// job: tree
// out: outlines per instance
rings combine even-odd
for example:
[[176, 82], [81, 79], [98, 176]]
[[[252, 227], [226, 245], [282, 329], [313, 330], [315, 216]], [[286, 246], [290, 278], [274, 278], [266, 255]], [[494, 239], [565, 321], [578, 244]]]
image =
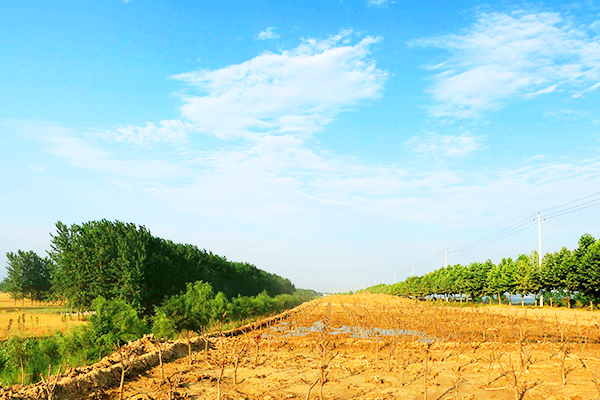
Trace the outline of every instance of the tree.
[[[153, 332], [158, 336], [171, 338], [177, 333], [184, 330], [193, 331], [199, 331], [206, 327], [216, 315], [214, 308], [214, 293], [210, 284], [199, 281], [192, 284], [188, 284], [186, 292], [166, 299], [161, 306], [156, 308], [156, 312], [153, 321]], [[222, 296], [219, 296], [219, 302], [222, 302]]]
[[468, 268], [459, 264], [449, 267], [450, 271], [448, 277], [452, 286], [452, 293], [460, 295], [459, 296], [462, 303], [462, 295], [468, 292], [467, 288], [468, 278]]
[[8, 261], [6, 282], [8, 290], [12, 298], [24, 300], [26, 298], [37, 301], [43, 300], [47, 298], [51, 289], [50, 274], [52, 267], [52, 261], [48, 258], [42, 258], [32, 251], [25, 252], [20, 250], [16, 253], [7, 252]]
[[540, 280], [541, 286], [544, 291], [550, 292], [550, 305], [552, 306], [553, 302], [552, 291], [561, 289], [565, 289], [570, 286], [568, 283], [569, 279], [568, 278], [569, 271], [567, 264], [571, 253], [565, 246], [561, 250], [554, 253], [547, 253], [542, 260], [542, 267], [540, 271]]
[[485, 263], [481, 263], [475, 262], [471, 263], [468, 268], [467, 283], [466, 287], [467, 291], [473, 299], [480, 298], [485, 294], [487, 283], [487, 279], [488, 273], [494, 265], [489, 259]]
[[537, 251], [533, 251], [528, 255], [521, 254], [517, 259], [514, 276], [515, 289], [521, 296], [521, 304], [524, 305], [524, 296], [530, 293], [537, 294], [541, 286], [540, 283]]
[[90, 332], [93, 339], [101, 350], [106, 351], [112, 350], [114, 345], [120, 346], [126, 343], [137, 339], [147, 332], [147, 328], [143, 322], [139, 317], [135, 309], [123, 300], [119, 299], [108, 300], [102, 297], [98, 297], [91, 303], [95, 312], [90, 318]]
[[593, 310], [593, 300], [600, 295], [600, 240], [599, 240], [587, 245], [585, 255], [581, 258], [581, 263], [578, 269], [580, 274], [579, 283], [580, 281], [579, 288], [580, 292], [589, 298], [590, 305], [590, 309]]
[[283, 293], [293, 293], [295, 289], [289, 280], [261, 270], [251, 264], [230, 262], [225, 258], [189, 244], [178, 244], [154, 236], [143, 226], [115, 221], [100, 220], [69, 227], [59, 221], [56, 225], [57, 233], [53, 234], [50, 255], [56, 265], [53, 275], [53, 282], [57, 291], [70, 305], [80, 309], [89, 309], [93, 300], [99, 296], [109, 299], [119, 298], [125, 300], [143, 315], [151, 315], [155, 309], [164, 299], [178, 294], [185, 290], [188, 283], [202, 281], [210, 283], [216, 292], [222, 292], [229, 300], [237, 295], [254, 296], [265, 290], [271, 296]]
[[511, 258], [503, 258], [501, 262], [490, 269], [488, 273], [488, 294], [497, 294], [499, 305], [501, 302], [501, 298], [504, 293], [509, 293], [509, 305], [511, 301], [510, 296], [514, 289], [514, 263]]

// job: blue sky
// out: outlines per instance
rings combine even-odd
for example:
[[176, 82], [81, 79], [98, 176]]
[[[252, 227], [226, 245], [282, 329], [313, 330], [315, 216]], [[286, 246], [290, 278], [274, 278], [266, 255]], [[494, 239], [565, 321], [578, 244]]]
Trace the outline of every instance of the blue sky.
[[[221, 2], [76, 1], [45, 2], [8, 0], [0, 5], [0, 254], [0, 275], [4, 275], [5, 253], [19, 249], [46, 252], [55, 222], [77, 223], [104, 218], [145, 224], [154, 234], [180, 242], [192, 243], [234, 260], [247, 261], [291, 279], [297, 286], [326, 291], [353, 289], [371, 282], [407, 277], [411, 267], [447, 248], [464, 245], [499, 231], [541, 210], [600, 191], [600, 2], [540, 3], [459, 1], [405, 3], [381, 0], [314, 2], [225, 1]], [[543, 222], [543, 252], [574, 246], [584, 232], [599, 237], [600, 209], [594, 207]], [[449, 263], [466, 263], [526, 253], [538, 247], [536, 226], [504, 239], [472, 250], [449, 254]], [[417, 267], [418, 275], [443, 265], [443, 260]]]

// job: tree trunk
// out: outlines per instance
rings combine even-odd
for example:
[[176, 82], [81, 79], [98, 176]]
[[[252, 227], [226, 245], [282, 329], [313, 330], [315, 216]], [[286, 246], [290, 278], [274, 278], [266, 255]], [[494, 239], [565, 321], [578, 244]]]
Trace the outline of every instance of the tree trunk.
[[24, 385], [25, 374], [24, 371], [24, 364], [22, 355], [20, 355], [19, 360], [20, 360], [21, 374], [21, 384]]
[[499, 305], [503, 304], [501, 302], [501, 295], [499, 291], [498, 294], [498, 305]]
[[122, 400], [123, 400], [124, 380], [125, 372], [125, 369], [122, 365], [121, 367], [121, 375], [119, 389], [119, 394], [120, 392], [119, 399]]
[[551, 294], [549, 297], [550, 306], [552, 309], [553, 305], [553, 298]]
[[520, 295], [521, 299], [521, 306], [524, 306], [524, 295], [522, 294]]
[[590, 311], [593, 311], [594, 309], [594, 307], [593, 300], [590, 300]]
[[568, 296], [567, 301], [568, 299], [568, 309], [572, 308], [571, 307], [571, 294], [570, 290], [567, 290]]

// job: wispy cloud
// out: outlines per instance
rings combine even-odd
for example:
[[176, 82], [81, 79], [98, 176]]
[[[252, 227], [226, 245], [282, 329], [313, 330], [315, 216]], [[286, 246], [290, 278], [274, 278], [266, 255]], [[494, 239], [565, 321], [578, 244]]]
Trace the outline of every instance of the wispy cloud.
[[171, 163], [161, 160], [133, 159], [121, 159], [116, 157], [110, 152], [94, 145], [87, 140], [78, 137], [63, 135], [59, 136], [49, 136], [43, 139], [49, 143], [49, 149], [50, 153], [65, 159], [73, 166], [85, 169], [117, 176], [145, 180], [175, 180], [189, 176], [189, 172], [185, 166]]
[[127, 125], [108, 130], [97, 132], [98, 135], [106, 139], [113, 140], [120, 143], [127, 143], [136, 145], [142, 147], [149, 147], [153, 144], [162, 143], [181, 144], [186, 142], [188, 138], [188, 133], [194, 130], [193, 124], [183, 122], [179, 120], [164, 120], [156, 124], [149, 122], [143, 127]]
[[436, 66], [432, 85], [429, 90], [434, 102], [430, 110], [434, 116], [443, 117], [471, 118], [480, 115], [483, 111], [497, 109], [515, 97], [540, 95], [564, 89], [576, 91], [582, 86], [600, 81], [600, 45], [595, 34], [590, 32], [590, 27], [575, 24], [559, 13], [515, 11], [511, 13], [479, 13], [475, 24], [461, 33], [432, 38], [421, 39], [409, 42], [410, 45], [437, 47], [450, 52], [450, 57], [443, 63]]
[[276, 34], [274, 31], [275, 27], [269, 27], [265, 30], [260, 32], [257, 37], [258, 40], [263, 40], [276, 39], [280, 37], [280, 35]]
[[386, 6], [389, 2], [389, 0], [367, 0], [367, 4], [370, 6], [382, 7]]
[[280, 135], [284, 134], [309, 135], [322, 129], [340, 112], [349, 110], [363, 101], [379, 98], [388, 74], [376, 67], [369, 49], [380, 38], [367, 36], [352, 44], [353, 36], [352, 30], [345, 30], [324, 40], [306, 39], [294, 49], [277, 53], [265, 53], [243, 63], [214, 70], [203, 70], [175, 75], [171, 78], [187, 83], [192, 92], [197, 90], [202, 94], [188, 94], [184, 96], [180, 119], [161, 121], [157, 124], [149, 123], [145, 127], [127, 126], [119, 127], [100, 134], [104, 137], [145, 147], [158, 142], [184, 142], [190, 132], [206, 133], [228, 140], [235, 138], [255, 139], [267, 135]]
[[267, 53], [240, 64], [211, 71], [201, 71], [175, 75], [174, 78], [187, 83], [205, 92], [203, 96], [187, 96], [182, 111], [183, 117], [195, 125], [199, 131], [210, 133], [220, 138], [242, 137], [253, 138], [268, 134], [283, 134], [292, 132], [307, 134], [317, 131], [330, 122], [337, 113], [355, 105], [362, 100], [379, 98], [387, 73], [376, 68], [375, 63], [369, 56], [369, 47], [379, 39], [367, 36], [354, 45], [346, 44], [350, 41], [351, 31], [345, 31], [326, 40], [307, 39], [295, 49], [277, 54]]
[[533, 98], [539, 95], [543, 94], [547, 94], [555, 92], [557, 88], [557, 84], [554, 84], [546, 88], [530, 93], [525, 93], [525, 97], [529, 98]]
[[582, 91], [574, 93], [572, 96], [572, 98], [582, 98], [585, 93], [594, 91], [600, 87], [600, 82], [599, 82], [587, 88]]
[[414, 137], [405, 142], [406, 146], [416, 153], [437, 156], [441, 155], [450, 157], [459, 156], [463, 156], [471, 152], [482, 148], [481, 139], [470, 134], [454, 135], [442, 135], [435, 133], [427, 133], [424, 135]]
[[31, 170], [36, 172], [39, 173], [44, 173], [46, 172], [44, 167], [33, 164], [30, 164], [29, 166]]

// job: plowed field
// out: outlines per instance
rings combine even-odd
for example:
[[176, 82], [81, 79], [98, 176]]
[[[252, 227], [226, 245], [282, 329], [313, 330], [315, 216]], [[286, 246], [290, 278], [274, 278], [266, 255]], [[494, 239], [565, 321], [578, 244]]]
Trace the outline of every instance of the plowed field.
[[[164, 379], [160, 366], [129, 376], [124, 386], [124, 398], [151, 399], [187, 398], [202, 399], [303, 399], [310, 398], [349, 399], [597, 399], [600, 393], [600, 387], [594, 383], [600, 374], [600, 319], [595, 312], [569, 314], [561, 310], [546, 309], [544, 313], [525, 312], [518, 307], [449, 307], [413, 301], [385, 295], [362, 294], [350, 296], [331, 296], [318, 299], [302, 306], [285, 318], [268, 326], [230, 337], [217, 336], [210, 338], [208, 351], [202, 346], [195, 347], [191, 359], [185, 356], [164, 364]], [[119, 398], [118, 381], [115, 388], [96, 392], [95, 398]]]

